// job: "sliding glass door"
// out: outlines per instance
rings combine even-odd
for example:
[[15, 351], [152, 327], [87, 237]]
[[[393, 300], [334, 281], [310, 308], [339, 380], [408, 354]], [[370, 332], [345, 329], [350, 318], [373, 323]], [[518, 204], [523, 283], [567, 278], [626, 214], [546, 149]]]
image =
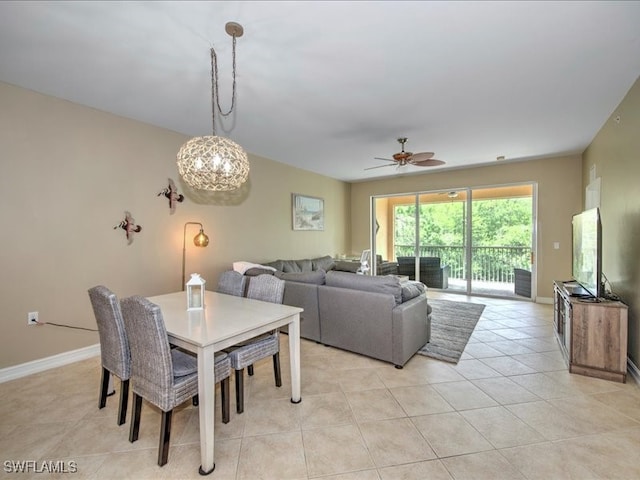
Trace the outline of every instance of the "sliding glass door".
[[459, 282], [449, 282], [449, 279], [466, 278], [466, 197], [466, 190], [456, 191], [422, 193], [418, 195], [418, 214], [419, 224], [418, 245], [418, 268], [421, 281], [431, 288], [458, 290], [463, 290], [464, 286]]
[[379, 197], [372, 198], [373, 223], [372, 242], [374, 253], [378, 255], [378, 269], [374, 271], [379, 275], [393, 273], [423, 282], [430, 288], [462, 293], [472, 293], [490, 295], [532, 297], [534, 226], [534, 184], [474, 188], [470, 188]]
[[416, 194], [375, 197], [373, 202], [374, 222], [374, 239], [372, 243], [374, 251], [385, 264], [384, 272], [378, 271], [377, 274], [388, 274], [390, 270], [388, 264], [392, 262], [397, 264], [397, 274], [420, 281], [433, 288], [462, 290], [466, 287], [460, 282], [449, 284], [448, 280], [452, 274], [457, 278], [463, 278], [466, 274], [465, 262], [466, 214], [466, 190], [458, 192], [433, 192]]
[[533, 186], [529, 184], [475, 189], [471, 190], [471, 218], [472, 232], [470, 289], [470, 293], [509, 296], [517, 295], [531, 298], [533, 247]]

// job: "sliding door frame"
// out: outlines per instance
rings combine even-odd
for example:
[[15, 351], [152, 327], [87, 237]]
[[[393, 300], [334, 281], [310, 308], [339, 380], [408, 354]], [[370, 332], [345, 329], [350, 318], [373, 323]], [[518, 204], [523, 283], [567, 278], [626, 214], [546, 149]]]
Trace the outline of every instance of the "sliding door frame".
[[419, 257], [416, 253], [420, 251], [420, 196], [426, 194], [436, 194], [447, 193], [451, 191], [460, 192], [466, 192], [464, 248], [465, 248], [465, 262], [466, 290], [449, 289], [445, 291], [459, 294], [484, 296], [504, 298], [512, 298], [501, 295], [480, 294], [472, 292], [473, 232], [473, 192], [485, 189], [527, 186], [531, 187], [532, 212], [531, 237], [531, 300], [535, 301], [537, 296], [538, 218], [538, 186], [536, 182], [514, 182], [514, 183], [468, 187], [463, 187], [393, 194], [375, 195], [370, 197], [370, 247], [372, 254], [372, 263], [371, 267], [373, 276], [377, 274], [376, 256], [377, 252], [376, 237], [376, 200], [383, 198], [406, 197], [414, 196], [415, 216], [415, 229], [414, 248], [416, 280], [419, 280]]

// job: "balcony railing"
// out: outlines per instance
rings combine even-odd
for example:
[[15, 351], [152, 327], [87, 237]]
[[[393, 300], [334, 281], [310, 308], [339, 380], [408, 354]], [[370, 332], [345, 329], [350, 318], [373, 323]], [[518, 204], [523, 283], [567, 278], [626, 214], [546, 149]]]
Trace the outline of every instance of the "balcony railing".
[[[508, 283], [514, 283], [514, 268], [530, 270], [531, 247], [494, 246], [492, 247], [472, 247], [472, 270], [471, 274], [472, 280], [477, 281]], [[427, 245], [419, 247], [420, 257], [440, 257], [442, 266], [449, 266], [449, 279], [466, 279], [465, 262], [465, 246], [437, 246]], [[395, 245], [395, 257], [402, 256], [414, 256], [414, 245]]]

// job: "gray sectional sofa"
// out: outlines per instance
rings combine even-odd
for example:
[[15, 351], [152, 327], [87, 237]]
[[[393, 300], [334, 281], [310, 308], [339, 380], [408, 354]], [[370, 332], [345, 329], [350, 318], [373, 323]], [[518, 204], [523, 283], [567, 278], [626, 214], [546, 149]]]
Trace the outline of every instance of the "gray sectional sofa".
[[246, 271], [245, 275], [273, 274], [286, 281], [283, 303], [304, 308], [301, 318], [301, 336], [311, 340], [385, 361], [401, 368], [430, 338], [430, 310], [424, 285], [418, 282], [407, 281], [401, 282], [397, 276], [370, 276], [334, 270], [334, 263], [330, 256], [317, 259], [279, 261], [261, 264], [277, 270], [254, 268]]

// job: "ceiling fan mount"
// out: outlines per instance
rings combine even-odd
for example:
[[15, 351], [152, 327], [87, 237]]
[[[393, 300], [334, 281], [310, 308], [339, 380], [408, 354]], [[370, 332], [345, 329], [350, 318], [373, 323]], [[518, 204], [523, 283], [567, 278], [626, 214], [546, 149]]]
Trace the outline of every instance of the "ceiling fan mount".
[[401, 152], [396, 153], [392, 156], [394, 160], [400, 164], [401, 166], [406, 164], [408, 159], [414, 154], [411, 152], [405, 152], [404, 147], [407, 141], [407, 137], [401, 137], [396, 140], [400, 143], [401, 147]]
[[392, 159], [374, 157], [374, 159], [392, 162], [388, 164], [364, 169], [367, 170], [389, 166], [401, 167], [407, 165], [411, 165], [423, 167], [437, 166], [445, 163], [444, 161], [435, 159], [433, 158], [434, 154], [433, 152], [424, 152], [416, 153], [405, 151], [405, 144], [408, 140], [407, 137], [400, 137], [396, 139], [401, 146], [401, 151], [392, 155]]

